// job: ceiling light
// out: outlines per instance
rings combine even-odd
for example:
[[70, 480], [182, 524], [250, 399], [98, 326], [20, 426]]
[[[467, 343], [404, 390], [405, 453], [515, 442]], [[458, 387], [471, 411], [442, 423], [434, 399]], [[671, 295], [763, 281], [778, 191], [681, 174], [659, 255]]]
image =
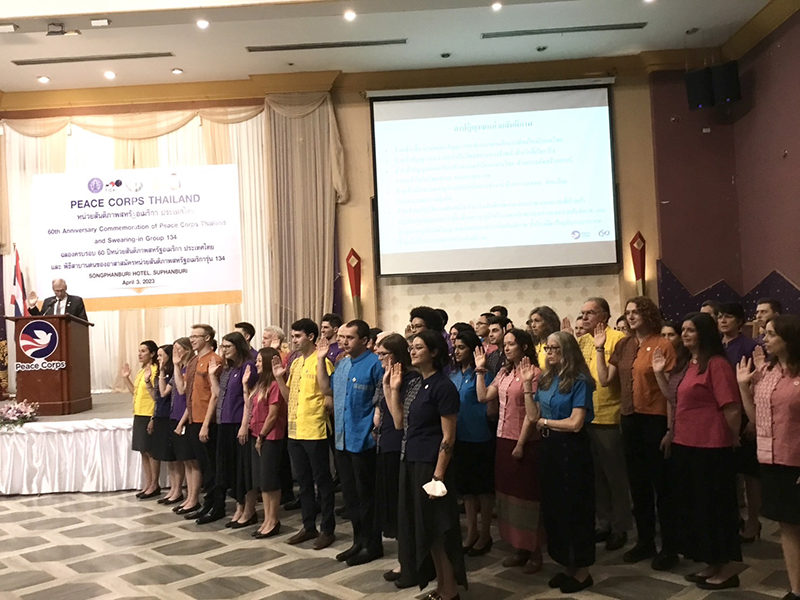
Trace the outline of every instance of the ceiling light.
[[543, 52], [547, 50], [548, 48], [548, 46], [543, 45], [541, 46], [537, 46], [536, 48], [537, 52]]
[[111, 21], [107, 19], [94, 19], [90, 21], [90, 23], [92, 27], [106, 27], [110, 25]]
[[695, 27], [693, 27], [685, 31], [686, 35], [693, 35], [699, 32], [699, 28]]
[[79, 30], [66, 30], [63, 35], [66, 36], [73, 36], [82, 35], [82, 32]]
[[205, 29], [209, 27], [209, 23], [207, 20], [201, 19], [196, 22], [197, 26], [201, 29]]
[[1, 24], [0, 27], [0, 33], [14, 33], [18, 28], [17, 24], [9, 23], [7, 24]]
[[498, 11], [501, 10], [502, 6], [503, 5], [499, 2], [496, 2], [492, 4], [491, 7], [494, 11]]
[[646, 3], [653, 3], [656, 1], [654, 0], [642, 0]]
[[111, 80], [115, 79], [116, 75], [113, 71], [106, 71], [104, 74], [105, 78], [109, 80]]
[[41, 76], [37, 78], [38, 81], [43, 84], [46, 84], [50, 82], [50, 78], [46, 76]]
[[65, 35], [66, 33], [63, 23], [51, 23], [47, 25], [47, 31], [46, 36], [56, 36]]
[[183, 70], [179, 68], [175, 68], [170, 72], [175, 75], [179, 75], [183, 74]]
[[347, 10], [344, 14], [344, 18], [348, 21], [353, 21], [356, 17], [357, 16], [355, 12], [351, 10]]

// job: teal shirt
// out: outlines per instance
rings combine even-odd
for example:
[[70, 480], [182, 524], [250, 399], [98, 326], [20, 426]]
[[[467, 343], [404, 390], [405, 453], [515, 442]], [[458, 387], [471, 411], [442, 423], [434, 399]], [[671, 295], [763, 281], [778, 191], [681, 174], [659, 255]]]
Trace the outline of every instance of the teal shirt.
[[540, 404], [542, 418], [553, 420], [562, 420], [570, 417], [574, 408], [581, 408], [586, 409], [585, 424], [590, 423], [594, 417], [594, 413], [592, 397], [593, 393], [593, 385], [589, 385], [588, 381], [582, 377], [577, 379], [568, 393], [563, 393], [558, 390], [560, 380], [556, 374], [548, 390], [544, 390], [539, 386], [533, 400]]

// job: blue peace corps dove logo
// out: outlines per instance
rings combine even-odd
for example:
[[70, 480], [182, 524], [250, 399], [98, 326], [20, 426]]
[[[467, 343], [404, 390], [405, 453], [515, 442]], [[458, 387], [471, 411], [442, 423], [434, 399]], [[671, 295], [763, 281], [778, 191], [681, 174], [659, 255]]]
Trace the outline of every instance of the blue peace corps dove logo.
[[24, 354], [36, 361], [41, 361], [49, 357], [56, 349], [58, 345], [58, 334], [54, 326], [47, 321], [37, 320], [26, 324], [20, 333], [19, 340], [19, 344]]
[[88, 183], [88, 189], [93, 193], [97, 193], [101, 192], [104, 188], [104, 184], [102, 180], [98, 178], [91, 178]]

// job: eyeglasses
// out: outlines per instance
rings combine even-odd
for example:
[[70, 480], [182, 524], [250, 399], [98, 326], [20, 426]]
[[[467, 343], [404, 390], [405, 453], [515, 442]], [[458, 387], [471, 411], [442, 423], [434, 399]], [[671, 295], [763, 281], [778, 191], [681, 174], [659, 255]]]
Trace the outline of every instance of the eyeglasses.
[[386, 351], [382, 351], [378, 350], [377, 352], [376, 350], [376, 355], [380, 358], [384, 358], [391, 355], [391, 352]]
[[219, 346], [224, 349], [225, 349], [233, 347], [233, 345], [229, 343], [224, 343]]
[[201, 339], [207, 336], [203, 335], [199, 335], [193, 334], [188, 337], [191, 339]]
[[543, 348], [546, 353], [553, 353], [560, 352], [561, 348], [558, 346], [544, 346]]
[[421, 325], [412, 323], [410, 325], [410, 330], [413, 331], [417, 331], [423, 328], [425, 326]]

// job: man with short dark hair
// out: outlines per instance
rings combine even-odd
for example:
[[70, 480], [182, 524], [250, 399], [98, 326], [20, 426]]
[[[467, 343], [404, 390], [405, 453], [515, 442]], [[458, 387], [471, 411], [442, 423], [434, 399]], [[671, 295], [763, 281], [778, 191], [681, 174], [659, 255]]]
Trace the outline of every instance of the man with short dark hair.
[[342, 350], [337, 340], [338, 332], [343, 322], [340, 315], [333, 313], [328, 313], [322, 316], [320, 324], [320, 337], [328, 341], [328, 359], [335, 364], [342, 354]]
[[498, 316], [487, 317], [488, 325], [488, 334], [487, 339], [490, 345], [496, 348], [486, 354], [486, 367], [493, 375], [497, 374], [504, 363], [504, 345], [503, 341], [509, 321], [506, 317]]
[[[330, 470], [327, 435], [328, 413], [331, 407], [320, 385], [325, 380], [319, 372], [320, 365], [327, 378], [333, 371], [333, 363], [326, 358], [318, 362], [315, 345], [319, 335], [319, 329], [311, 319], [303, 318], [293, 323], [291, 335], [293, 346], [301, 352], [291, 365], [287, 382], [283, 379], [286, 369], [281, 365], [273, 366], [273, 372], [282, 394], [288, 403], [288, 444], [293, 470], [298, 483], [303, 526], [300, 531], [288, 539], [287, 543], [294, 545], [315, 538], [314, 550], [327, 548], [335, 539], [334, 488]], [[320, 497], [321, 520], [320, 533], [316, 529], [315, 483]]]
[[482, 313], [476, 321], [474, 325], [475, 331], [483, 343], [484, 351], [489, 354], [497, 350], [498, 346], [489, 342], [489, 319], [496, 317], [493, 313]]
[[764, 334], [762, 330], [767, 326], [765, 325], [776, 316], [782, 314], [782, 307], [781, 302], [773, 298], [763, 298], [758, 300], [756, 305], [755, 320], [756, 332], [761, 331], [755, 340], [762, 346], [764, 342]]
[[490, 312], [497, 316], [502, 317], [508, 319], [508, 310], [505, 306], [501, 305], [496, 305], [491, 308], [489, 312]]
[[410, 323], [408, 328], [410, 333], [418, 333], [426, 329], [439, 332], [443, 330], [442, 318], [436, 309], [426, 306], [420, 306], [413, 308], [410, 312]]
[[[336, 461], [345, 502], [353, 527], [353, 545], [337, 555], [336, 559], [351, 566], [365, 564], [383, 556], [381, 533], [375, 518], [375, 489], [376, 465], [375, 442], [372, 435], [374, 410], [373, 399], [376, 389], [382, 385], [384, 370], [379, 358], [367, 348], [369, 325], [362, 320], [352, 320], [338, 330], [345, 355], [336, 366], [332, 378], [320, 383], [323, 393], [333, 396], [335, 427], [335, 443]], [[327, 379], [322, 363], [326, 358], [327, 343], [323, 338], [317, 348], [318, 373], [321, 380]]]
[[700, 312], [706, 313], [711, 315], [714, 320], [717, 321], [719, 317], [720, 309], [720, 302], [713, 300], [707, 300], [701, 304]]
[[250, 322], [240, 322], [235, 324], [235, 331], [240, 332], [245, 339], [250, 349], [249, 351], [252, 359], [255, 360], [259, 352], [251, 346], [251, 342], [255, 335], [255, 328]]

